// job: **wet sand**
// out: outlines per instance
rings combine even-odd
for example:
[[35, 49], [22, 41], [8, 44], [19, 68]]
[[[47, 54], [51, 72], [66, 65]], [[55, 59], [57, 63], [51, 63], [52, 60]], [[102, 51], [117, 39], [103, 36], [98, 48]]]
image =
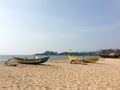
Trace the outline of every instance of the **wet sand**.
[[3, 63], [0, 63], [0, 90], [120, 90], [120, 59], [103, 59], [105, 60], [100, 60], [96, 63], [89, 63], [88, 65], [74, 64], [69, 64], [68, 60], [50, 60], [47, 62], [43, 64], [39, 65], [32, 65], [18, 64], [17, 67], [11, 66], [7, 66]]

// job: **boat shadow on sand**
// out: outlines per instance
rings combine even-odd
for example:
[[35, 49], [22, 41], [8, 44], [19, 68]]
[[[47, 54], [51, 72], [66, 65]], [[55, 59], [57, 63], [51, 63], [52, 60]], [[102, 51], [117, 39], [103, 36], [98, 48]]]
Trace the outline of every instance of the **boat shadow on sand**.
[[96, 65], [99, 66], [103, 65], [101, 66], [109, 65], [110, 65], [110, 64], [102, 62], [99, 62], [95, 63], [88, 63], [88, 65], [92, 66]]
[[[32, 66], [55, 66], [50, 64], [46, 64], [45, 63], [43, 64], [41, 63], [41, 64], [24, 64], [24, 65], [32, 65]], [[23, 65], [23, 64], [22, 64]]]
[[42, 64], [43, 63], [39, 64], [26, 64], [14, 63], [15, 62], [8, 63], [4, 62], [5, 65], [8, 66], [15, 66], [13, 67], [22, 66], [55, 66], [50, 64], [44, 64], [46, 63]]

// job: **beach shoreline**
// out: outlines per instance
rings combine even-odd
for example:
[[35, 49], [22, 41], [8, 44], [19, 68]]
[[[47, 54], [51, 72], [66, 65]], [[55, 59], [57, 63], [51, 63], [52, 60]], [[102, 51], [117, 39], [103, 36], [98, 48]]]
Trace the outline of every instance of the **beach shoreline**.
[[0, 90], [120, 90], [120, 76], [119, 78], [120, 72], [120, 59], [106, 59], [102, 60], [102, 59], [95, 63], [88, 63], [87, 65], [75, 64], [69, 64], [69, 61], [67, 60], [50, 60], [47, 62], [43, 64], [39, 65], [34, 65], [18, 64], [17, 67], [11, 66], [6, 66], [2, 61], [0, 64]]

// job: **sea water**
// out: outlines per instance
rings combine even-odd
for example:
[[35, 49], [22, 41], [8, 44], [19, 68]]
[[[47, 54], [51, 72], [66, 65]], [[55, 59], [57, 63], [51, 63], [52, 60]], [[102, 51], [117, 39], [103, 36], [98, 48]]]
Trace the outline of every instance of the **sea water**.
[[[15, 57], [25, 58], [32, 59], [36, 56], [34, 55], [0, 55], [0, 62], [2, 62], [7, 61], [7, 60], [12, 58]], [[49, 60], [68, 60], [68, 56], [66, 55], [35, 55], [39, 58], [44, 57], [50, 57]], [[85, 58], [94, 58], [99, 56], [78, 56], [76, 57]]]
[[[36, 56], [34, 55], [0, 55], [0, 62], [3, 62], [8, 60], [9, 59], [13, 58], [14, 57], [27, 58], [31, 59], [32, 57], [32, 59]], [[68, 56], [67, 58], [67, 55], [37, 55], [38, 58], [42, 57], [46, 57], [49, 56], [50, 57], [49, 60], [67, 60]]]

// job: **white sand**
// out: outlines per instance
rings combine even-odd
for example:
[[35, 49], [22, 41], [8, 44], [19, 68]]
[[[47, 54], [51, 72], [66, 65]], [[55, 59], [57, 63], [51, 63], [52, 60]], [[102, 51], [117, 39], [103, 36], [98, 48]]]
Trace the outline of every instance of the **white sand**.
[[96, 63], [89, 63], [88, 65], [74, 64], [68, 64], [70, 63], [66, 60], [59, 61], [57, 60], [50, 60], [42, 65], [32, 65], [18, 64], [18, 66], [17, 67], [9, 66], [4, 65], [4, 63], [0, 63], [0, 90], [120, 90], [120, 59], [105, 59], [104, 61], [100, 60]]

